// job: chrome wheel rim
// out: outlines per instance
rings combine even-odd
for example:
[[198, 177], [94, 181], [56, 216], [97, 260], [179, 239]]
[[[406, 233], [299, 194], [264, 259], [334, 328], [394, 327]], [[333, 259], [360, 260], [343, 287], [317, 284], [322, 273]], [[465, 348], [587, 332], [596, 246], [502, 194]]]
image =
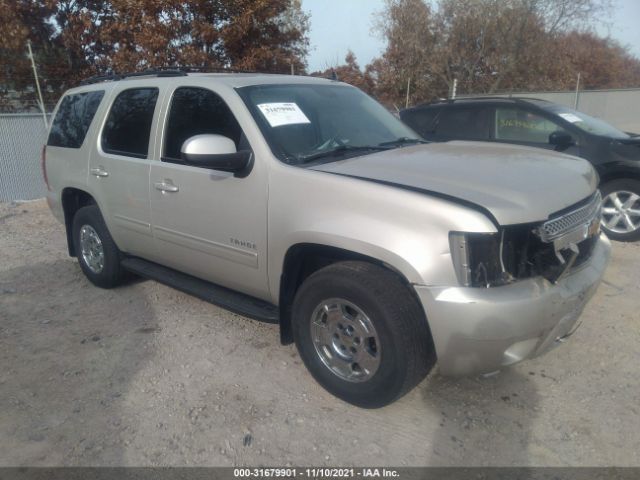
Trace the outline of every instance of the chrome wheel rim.
[[311, 318], [311, 336], [317, 354], [323, 363], [332, 373], [345, 380], [352, 382], [362, 382], [368, 380], [375, 375], [380, 365], [381, 355], [381, 348], [378, 335], [370, 319], [359, 307], [344, 299], [333, 298], [321, 302], [314, 311]]
[[80, 230], [80, 238], [81, 254], [84, 262], [91, 272], [98, 274], [104, 269], [104, 249], [100, 237], [92, 226], [88, 225], [83, 225]]
[[604, 197], [602, 205], [602, 227], [614, 233], [624, 234], [631, 233], [640, 229], [640, 195], [629, 191], [616, 191], [610, 193]]

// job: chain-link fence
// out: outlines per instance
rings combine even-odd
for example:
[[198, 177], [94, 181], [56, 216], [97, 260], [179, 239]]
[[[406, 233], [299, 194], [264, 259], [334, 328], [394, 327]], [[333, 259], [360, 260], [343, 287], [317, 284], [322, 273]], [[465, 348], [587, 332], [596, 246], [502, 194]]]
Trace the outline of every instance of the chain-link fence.
[[41, 155], [42, 147], [46, 141], [46, 132], [42, 114], [22, 113], [24, 114], [0, 114], [0, 201], [26, 200], [44, 197], [46, 189], [41, 170]]

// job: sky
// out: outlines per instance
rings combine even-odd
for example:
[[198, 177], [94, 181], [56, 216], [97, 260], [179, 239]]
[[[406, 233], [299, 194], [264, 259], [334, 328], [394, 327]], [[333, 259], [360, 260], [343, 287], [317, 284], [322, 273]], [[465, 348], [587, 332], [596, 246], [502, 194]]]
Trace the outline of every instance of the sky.
[[[377, 17], [383, 9], [384, 0], [302, 0], [302, 8], [311, 15], [310, 24], [310, 43], [311, 49], [308, 59], [308, 72], [323, 70], [342, 63], [349, 48], [354, 52], [359, 63], [362, 68], [373, 59], [381, 54], [385, 47], [385, 43], [378, 33], [372, 32]], [[606, 24], [597, 28], [598, 33], [603, 36], [610, 35], [624, 45], [629, 46], [631, 52], [640, 59], [640, 29], [637, 24], [640, 17], [640, 0], [612, 0], [613, 8], [611, 17]]]

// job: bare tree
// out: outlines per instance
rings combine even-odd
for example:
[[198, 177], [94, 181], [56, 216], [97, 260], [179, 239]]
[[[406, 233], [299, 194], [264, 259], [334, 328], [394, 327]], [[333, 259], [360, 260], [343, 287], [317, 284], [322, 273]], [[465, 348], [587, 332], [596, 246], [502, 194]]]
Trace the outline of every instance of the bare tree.
[[[581, 61], [579, 66], [575, 63], [580, 56], [571, 52], [583, 51], [575, 40], [575, 35], [586, 35], [591, 40], [597, 37], [588, 30], [603, 19], [610, 8], [610, 0], [440, 0], [433, 9], [425, 0], [387, 0], [377, 30], [387, 41], [387, 47], [383, 55], [369, 66], [377, 82], [376, 93], [388, 103], [398, 103], [405, 93], [408, 79], [412, 79], [413, 99], [430, 99], [447, 95], [456, 79], [461, 92], [494, 92], [501, 90], [560, 88], [575, 81], [576, 68], [589, 68], [588, 62]], [[593, 41], [589, 43], [601, 58], [597, 61], [601, 63], [607, 55], [626, 61], [637, 62], [614, 42], [607, 40], [605, 49], [595, 47]], [[632, 76], [636, 70], [632, 68], [619, 77], [626, 82], [640, 82], [640, 78]], [[619, 61], [609, 61], [611, 66], [623, 63]], [[574, 41], [566, 41], [571, 36]]]
[[29, 88], [32, 78], [25, 50], [27, 40], [31, 41], [39, 69], [44, 79], [44, 90], [49, 102], [54, 101], [62, 91], [85, 77], [98, 73], [133, 71], [149, 68], [182, 66], [227, 67], [275, 72], [289, 72], [292, 64], [297, 72], [305, 71], [308, 46], [308, 17], [301, 8], [300, 0], [192, 0], [176, 2], [171, 0], [0, 0], [0, 23], [4, 26], [0, 39], [0, 100], [3, 91], [18, 90], [30, 95]]
[[433, 12], [430, 6], [422, 0], [385, 0], [385, 10], [374, 27], [387, 41], [387, 47], [382, 57], [368, 67], [370, 74], [375, 78], [377, 85], [376, 92], [379, 97], [388, 104], [391, 100], [406, 96], [408, 87], [414, 92], [414, 97], [423, 91], [431, 88], [434, 79], [431, 66], [434, 61], [433, 55], [435, 44], [435, 38]]

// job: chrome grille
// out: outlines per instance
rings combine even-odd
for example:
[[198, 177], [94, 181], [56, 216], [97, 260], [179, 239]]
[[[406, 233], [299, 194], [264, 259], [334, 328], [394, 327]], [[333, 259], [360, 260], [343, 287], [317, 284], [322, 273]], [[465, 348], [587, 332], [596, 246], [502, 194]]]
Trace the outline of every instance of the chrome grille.
[[588, 203], [574, 210], [546, 222], [536, 229], [536, 232], [542, 241], [547, 242], [551, 242], [560, 237], [584, 225], [589, 224], [601, 216], [601, 195], [597, 190]]

